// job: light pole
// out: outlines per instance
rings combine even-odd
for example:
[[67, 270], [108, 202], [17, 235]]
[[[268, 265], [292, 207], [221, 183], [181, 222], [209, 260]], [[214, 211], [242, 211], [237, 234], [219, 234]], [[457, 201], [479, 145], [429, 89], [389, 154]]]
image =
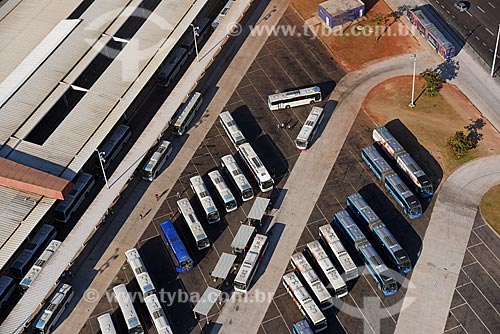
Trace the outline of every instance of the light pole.
[[495, 70], [495, 66], [498, 50], [499, 43], [500, 39], [500, 23], [499, 26], [496, 43], [495, 50], [493, 58], [493, 60], [491, 72], [491, 77], [495, 76], [494, 75]]
[[197, 42], [197, 38], [199, 35], [198, 30], [199, 32], [199, 27], [192, 24], [191, 23], [192, 30], [193, 28], [193, 33], [195, 49], [197, 60], [199, 63], [199, 56]]
[[107, 189], [111, 188], [109, 186], [107, 177], [105, 171], [103, 163], [105, 163], [105, 157], [104, 159], [105, 153], [106, 152], [101, 152], [97, 149], [94, 150], [97, 152], [100, 165], [102, 170], [106, 185]]
[[414, 108], [415, 107], [414, 98], [415, 85], [416, 67], [416, 63], [417, 55], [415, 54], [409, 57], [413, 60], [413, 71], [412, 90], [412, 94], [411, 101], [409, 105], [410, 108]]

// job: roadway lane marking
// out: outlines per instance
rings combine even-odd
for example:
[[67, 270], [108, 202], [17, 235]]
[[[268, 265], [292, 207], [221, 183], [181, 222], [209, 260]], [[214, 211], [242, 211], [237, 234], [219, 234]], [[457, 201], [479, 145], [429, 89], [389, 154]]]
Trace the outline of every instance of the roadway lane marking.
[[488, 2], [488, 3], [492, 8], [496, 8], [492, 3]]
[[487, 32], [488, 31], [492, 36], [495, 36], [493, 32], [492, 32], [487, 28], [485, 28]]
[[481, 12], [485, 13], [485, 12], [481, 7], [477, 6], [477, 7]]

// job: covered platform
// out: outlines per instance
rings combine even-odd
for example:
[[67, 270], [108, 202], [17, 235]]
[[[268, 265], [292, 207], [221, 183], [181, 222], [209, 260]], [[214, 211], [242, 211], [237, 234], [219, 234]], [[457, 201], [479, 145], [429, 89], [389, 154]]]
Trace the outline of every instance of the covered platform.
[[270, 201], [271, 200], [267, 198], [257, 197], [254, 202], [252, 207], [247, 217], [247, 221], [250, 225], [255, 226], [261, 226], [262, 222], [262, 220], [267, 211]]
[[256, 232], [256, 228], [253, 226], [246, 225], [242, 224], [240, 227], [231, 244], [231, 247], [234, 253], [240, 254], [244, 254], [246, 251], [248, 247], [250, 240], [254, 236]]
[[198, 319], [198, 315], [205, 316], [207, 319], [209, 313], [213, 307], [214, 304], [220, 299], [221, 291], [212, 287], [208, 287], [205, 291], [196, 305], [193, 310], [194, 316]]
[[216, 265], [210, 275], [214, 281], [214, 282], [220, 279], [223, 281], [226, 279], [236, 259], [236, 255], [225, 253], [223, 252]]

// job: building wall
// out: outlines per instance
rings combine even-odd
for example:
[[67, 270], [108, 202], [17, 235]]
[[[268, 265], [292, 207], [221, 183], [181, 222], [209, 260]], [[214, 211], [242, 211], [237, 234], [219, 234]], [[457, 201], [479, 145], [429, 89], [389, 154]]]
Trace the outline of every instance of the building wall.
[[335, 15], [335, 16], [331, 14], [324, 8], [319, 3], [318, 8], [318, 15], [323, 21], [327, 25], [331, 28], [341, 25], [345, 23], [353, 21], [361, 17], [365, 14], [365, 4], [360, 4], [359, 6], [349, 10], [341, 14]]

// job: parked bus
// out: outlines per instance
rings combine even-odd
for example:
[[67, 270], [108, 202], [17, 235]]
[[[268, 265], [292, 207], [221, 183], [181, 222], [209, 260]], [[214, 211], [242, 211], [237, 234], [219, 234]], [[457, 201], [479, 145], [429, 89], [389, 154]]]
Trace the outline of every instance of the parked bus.
[[398, 288], [396, 283], [390, 271], [371, 244], [366, 238], [346, 210], [341, 211], [336, 213], [334, 217], [334, 221], [342, 232], [350, 239], [356, 249], [360, 254], [368, 270], [385, 296], [389, 296], [395, 294]]
[[16, 284], [13, 278], [12, 278], [8, 276], [0, 276], [0, 309], [2, 309], [3, 305], [7, 302], [10, 297], [15, 290]]
[[[209, 31], [210, 33], [209, 24], [210, 20], [205, 17], [201, 17], [197, 18], [193, 21], [193, 25], [198, 28], [197, 32], [198, 36], [196, 38], [198, 49], [208, 35]], [[180, 46], [188, 50], [188, 55], [190, 55], [196, 50], [194, 36], [190, 26], [186, 31], [182, 38], [180, 42]]]
[[192, 270], [194, 266], [194, 260], [190, 256], [184, 244], [180, 238], [173, 224], [170, 220], [168, 220], [160, 224], [160, 227], [164, 236], [166, 240], [167, 249], [170, 255], [175, 267], [177, 272], [184, 272]]
[[202, 226], [195, 213], [195, 212], [187, 198], [183, 198], [179, 200], [178, 199], [177, 204], [178, 208], [186, 223], [193, 237], [198, 250], [201, 250], [210, 247], [210, 242], [205, 231]]
[[144, 166], [143, 169], [143, 179], [148, 181], [152, 181], [156, 178], [157, 174], [161, 169], [164, 165], [172, 152], [172, 146], [171, 142], [166, 140], [162, 140], [155, 151]]
[[345, 248], [330, 224], [325, 225], [320, 227], [319, 232], [320, 239], [323, 240], [328, 249], [331, 251], [334, 257], [344, 272], [343, 277], [345, 281], [349, 281], [353, 279], [356, 279], [359, 275], [358, 269], [351, 257], [345, 249]]
[[307, 321], [307, 320], [304, 319], [299, 321], [293, 325], [292, 330], [293, 334], [313, 334], [314, 332]]
[[30, 288], [31, 284], [35, 281], [45, 266], [46, 264], [57, 250], [62, 243], [61, 241], [56, 240], [52, 240], [41, 255], [35, 262], [35, 263], [21, 281], [19, 285], [21, 291], [25, 291]]
[[362, 149], [362, 158], [368, 165], [373, 172], [380, 181], [385, 182], [385, 177], [390, 174], [394, 172], [390, 166], [385, 160], [379, 152], [374, 145], [371, 145]]
[[35, 319], [33, 326], [33, 331], [37, 334], [47, 334], [51, 333], [60, 317], [65, 310], [67, 305], [73, 297], [74, 293], [73, 289], [70, 285], [62, 283], [58, 286], [56, 291], [52, 294], [46, 307], [44, 307]]
[[223, 111], [219, 116], [220, 122], [227, 135], [231, 141], [236, 147], [241, 144], [247, 142], [247, 141], [237, 124], [233, 118], [229, 111]]
[[315, 135], [322, 121], [323, 117], [323, 108], [317, 107], [313, 107], [309, 115], [301, 129], [295, 141], [296, 149], [301, 150], [307, 150]]
[[317, 265], [321, 270], [320, 272], [326, 280], [327, 284], [327, 288], [334, 297], [339, 298], [346, 296], [348, 292], [346, 284], [321, 245], [319, 241], [315, 240], [307, 244], [306, 251], [315, 261]]
[[256, 272], [266, 250], [268, 245], [268, 240], [267, 236], [260, 234], [256, 234], [248, 252], [245, 257], [234, 280], [234, 287], [235, 291], [246, 293], [250, 289], [250, 285], [253, 278]]
[[193, 191], [200, 202], [202, 206], [207, 220], [209, 224], [215, 223], [220, 221], [220, 215], [208, 190], [201, 176], [197, 175], [190, 178], [190, 184]]
[[104, 159], [103, 166], [106, 171], [120, 152], [131, 137], [131, 130], [129, 126], [125, 125], [118, 125], [112, 132], [109, 138], [105, 142], [99, 150], [103, 156]]
[[172, 80], [179, 72], [186, 61], [188, 56], [188, 50], [182, 47], [175, 47], [169, 54], [166, 59], [164, 63], [157, 76], [157, 84], [164, 87], [168, 87], [172, 81]]
[[408, 255], [400, 245], [390, 231], [359, 193], [355, 193], [355, 194], [348, 196], [347, 205], [348, 209], [363, 223], [366, 228], [370, 229], [373, 234], [378, 240], [380, 244], [384, 249], [391, 260], [398, 268], [401, 273], [406, 274], [411, 270], [412, 266]]
[[40, 249], [44, 247], [51, 241], [56, 237], [57, 233], [55, 228], [51, 225], [43, 224], [40, 228], [35, 234], [32, 238], [28, 239], [28, 243], [14, 261], [10, 268], [10, 272], [14, 278], [21, 279], [25, 276], [29, 269], [32, 262]]
[[241, 157], [254, 177], [254, 178], [262, 192], [266, 192], [273, 189], [274, 182], [266, 168], [254, 150], [249, 143], [244, 143], [238, 146], [238, 151]]
[[97, 318], [101, 332], [103, 334], [117, 334], [115, 327], [112, 321], [111, 315], [109, 313], [105, 313]]
[[71, 216], [79, 207], [83, 201], [90, 192], [95, 183], [93, 175], [86, 173], [79, 173], [74, 184], [74, 187], [64, 200], [57, 205], [55, 212], [56, 220], [62, 222], [67, 223], [71, 217]]
[[282, 282], [288, 292], [289, 293], [301, 312], [305, 317], [310, 326], [315, 333], [325, 330], [327, 327], [327, 321], [324, 315], [313, 300], [294, 272], [291, 272], [284, 275]]
[[236, 161], [232, 155], [226, 155], [221, 158], [221, 163], [222, 167], [226, 169], [227, 173], [235, 186], [242, 201], [249, 201], [254, 197], [254, 193], [252, 188], [246, 177], [243, 173]]
[[319, 102], [322, 100], [321, 89], [317, 86], [306, 88], [270, 95], [268, 97], [268, 105], [271, 110], [275, 110], [316, 103], [314, 102]]
[[156, 294], [154, 294], [144, 298], [145, 303], [158, 334], [173, 334], [173, 332], [167, 318], [165, 313], [160, 303]]
[[232, 4], [235, 0], [229, 0], [213, 22], [212, 23], [212, 28], [215, 29], [219, 26], [220, 22], [227, 14]]
[[131, 268], [133, 272], [135, 277], [140, 274], [146, 272], [147, 272], [147, 270], [143, 261], [137, 249], [133, 248], [125, 252], [126, 259]]
[[222, 202], [227, 213], [231, 212], [237, 209], [237, 203], [235, 198], [225, 182], [222, 176], [218, 170], [215, 170], [207, 174], [208, 175], [218, 194], [221, 201]]
[[313, 294], [316, 299], [321, 310], [325, 310], [330, 308], [334, 306], [333, 302], [333, 298], [324, 285], [321, 281], [319, 277], [311, 266], [307, 261], [305, 257], [302, 253], [299, 252], [292, 255], [291, 260], [292, 267], [293, 267], [302, 279], [306, 282]]
[[121, 284], [114, 287], [113, 290], [114, 293], [128, 329], [128, 334], [145, 334], [136, 312], [129, 294], [124, 284]]
[[170, 122], [170, 125], [174, 134], [179, 135], [183, 135], [188, 127], [190, 123], [199, 109], [202, 103], [202, 98], [201, 93], [197, 92], [192, 92], [189, 96], [185, 102], [181, 105], [172, 118]]

